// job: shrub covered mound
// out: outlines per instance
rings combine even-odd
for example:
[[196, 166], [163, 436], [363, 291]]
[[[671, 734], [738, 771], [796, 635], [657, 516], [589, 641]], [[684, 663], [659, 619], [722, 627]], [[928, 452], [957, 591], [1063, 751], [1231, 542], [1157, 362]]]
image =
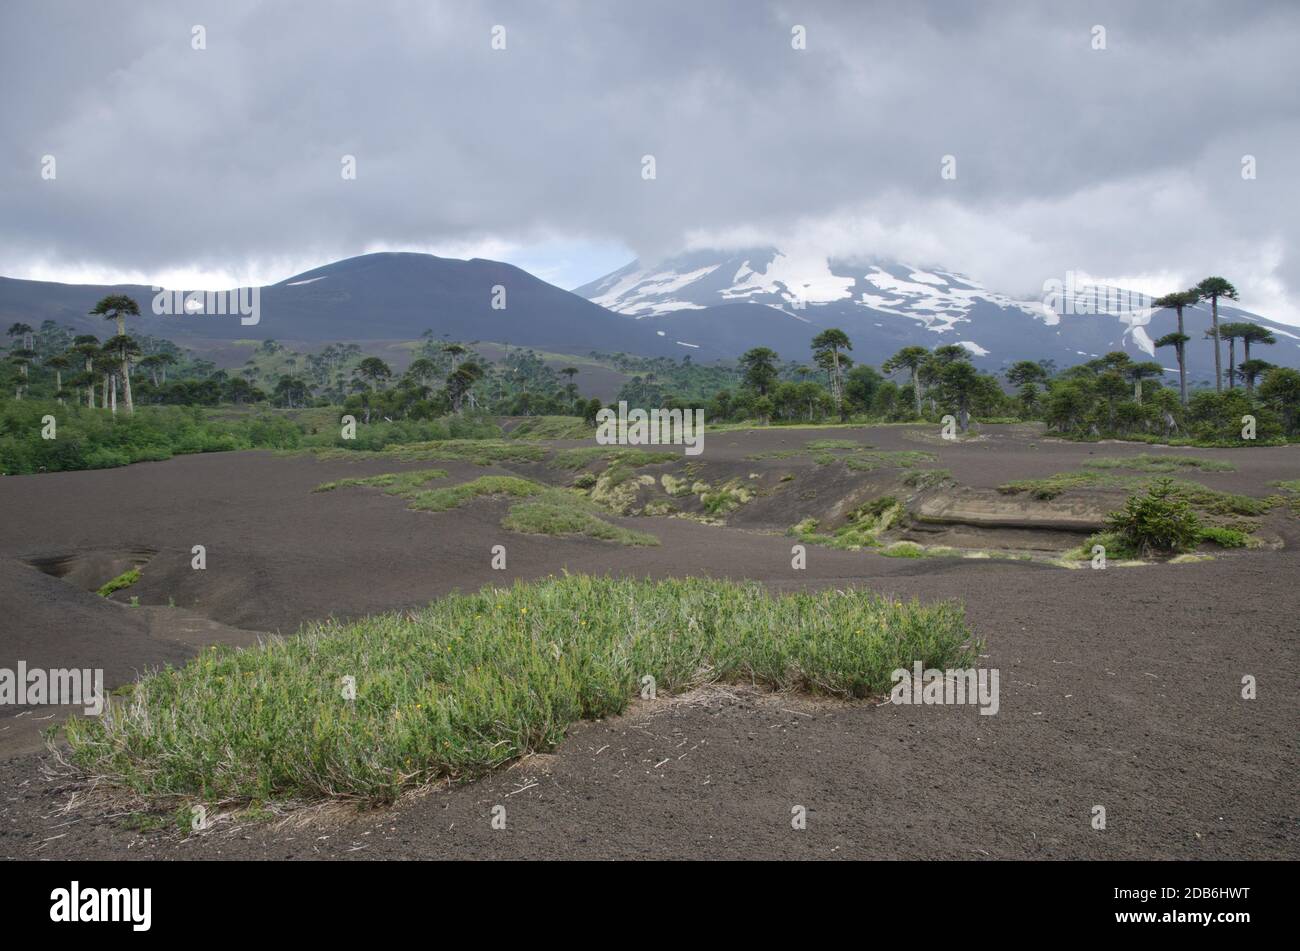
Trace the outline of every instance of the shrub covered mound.
[[[200, 407], [138, 405], [131, 415], [120, 405], [117, 413], [49, 401], [0, 401], [0, 475], [118, 467], [141, 461], [160, 461], [180, 454], [256, 449], [291, 450], [312, 449], [324, 455], [360, 458], [361, 454], [402, 451], [402, 458], [468, 458], [483, 464], [502, 458], [537, 459], [546, 453], [536, 446], [516, 446], [513, 452], [498, 438], [501, 429], [483, 416], [450, 417], [430, 420], [379, 421], [358, 425], [354, 439], [342, 440], [338, 411], [322, 411], [330, 421], [323, 429], [315, 418], [308, 434], [305, 425], [282, 413], [256, 409], [243, 413], [230, 408], [215, 410]], [[57, 427], [54, 439], [42, 438], [44, 416], [54, 415]]]
[[[260, 448], [291, 449], [298, 447], [303, 437], [299, 426], [288, 420], [271, 414], [230, 421], [213, 419], [198, 407], [140, 406], [133, 415], [120, 408], [117, 414], [76, 406], [34, 401], [0, 403], [0, 473], [14, 474], [118, 467], [141, 461], [158, 461], [179, 454]], [[55, 416], [56, 426], [54, 439], [44, 439], [42, 418], [47, 415]]]
[[[773, 595], [757, 584], [694, 579], [653, 582], [585, 576], [566, 576], [441, 599], [420, 612], [384, 614], [345, 625], [329, 622], [253, 649], [213, 648], [182, 669], [167, 669], [145, 676], [126, 698], [112, 698], [101, 718], [69, 720], [66, 729], [73, 764], [143, 795], [199, 797], [207, 801], [341, 798], [390, 802], [406, 788], [439, 778], [470, 779], [527, 752], [551, 750], [575, 721], [621, 713], [649, 675], [663, 694], [710, 682], [751, 683], [849, 698], [885, 693], [893, 670], [920, 660], [928, 667], [971, 666], [978, 651], [958, 603], [900, 603], [863, 590]], [[355, 678], [355, 700], [344, 698], [345, 678]]]
[[1150, 486], [1146, 495], [1134, 495], [1127, 500], [1124, 508], [1107, 516], [1106, 525], [1121, 541], [1123, 545], [1145, 557], [1155, 553], [1180, 553], [1194, 549], [1201, 538], [1202, 530], [1193, 508], [1170, 479], [1157, 480]]
[[551, 487], [519, 477], [491, 475], [456, 485], [431, 489], [422, 488], [427, 482], [448, 476], [445, 470], [432, 469], [402, 473], [393, 473], [365, 478], [346, 479], [317, 486], [315, 492], [333, 491], [338, 488], [358, 486], [381, 486], [387, 492], [407, 499], [410, 508], [421, 511], [438, 512], [451, 510], [480, 497], [504, 497], [519, 500], [513, 504], [502, 522], [503, 528], [525, 534], [582, 535], [630, 546], [656, 546], [660, 542], [656, 536], [615, 525], [600, 517], [603, 510], [581, 493], [571, 489]]

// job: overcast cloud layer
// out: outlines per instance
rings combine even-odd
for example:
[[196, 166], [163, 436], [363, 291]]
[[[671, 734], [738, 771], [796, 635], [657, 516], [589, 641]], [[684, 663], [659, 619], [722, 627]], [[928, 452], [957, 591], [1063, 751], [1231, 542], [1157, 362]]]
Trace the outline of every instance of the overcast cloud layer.
[[[6, 2], [0, 8], [0, 275], [245, 282], [277, 280], [308, 266], [374, 249], [413, 249], [518, 260], [599, 247], [602, 269], [614, 247], [652, 258], [695, 246], [756, 244], [962, 270], [1001, 291], [1036, 298], [1044, 280], [1072, 270], [1151, 291], [1172, 290], [1213, 272], [1237, 282], [1244, 306], [1280, 320], [1300, 323], [1299, 190], [1300, 4], [1293, 2], [957, 3], [593, 3], [287, 2]], [[357, 180], [339, 175], [344, 154], [357, 156]], [[943, 155], [956, 156], [957, 180], [939, 176]], [[791, 49], [793, 26], [807, 27], [807, 50]], [[1242, 156], [1255, 156], [1258, 178], [1242, 180]], [[641, 179], [644, 154], [656, 157], [657, 179]], [[506, 50], [490, 49], [495, 24], [506, 27]], [[195, 24], [206, 28], [206, 50], [190, 48]], [[58, 162], [55, 181], [40, 177], [45, 154]], [[1094, 25], [1106, 28], [1106, 50], [1092, 49]]]

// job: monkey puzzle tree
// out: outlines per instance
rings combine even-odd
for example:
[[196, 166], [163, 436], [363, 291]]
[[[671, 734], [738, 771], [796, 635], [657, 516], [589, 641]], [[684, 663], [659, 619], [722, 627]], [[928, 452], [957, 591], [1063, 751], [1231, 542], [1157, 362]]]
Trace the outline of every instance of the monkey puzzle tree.
[[72, 351], [79, 355], [84, 362], [84, 373], [77, 379], [86, 381], [87, 408], [95, 408], [95, 383], [94, 362], [99, 353], [99, 341], [97, 337], [88, 334], [75, 337], [73, 341]]
[[54, 371], [56, 384], [56, 398], [61, 405], [64, 401], [63, 380], [62, 373], [73, 365], [72, 361], [67, 354], [55, 354], [43, 362], [46, 367]]
[[1263, 360], [1255, 358], [1243, 360], [1236, 372], [1244, 382], [1247, 395], [1253, 395], [1255, 380], [1267, 371], [1274, 368], [1274, 365]]
[[1229, 360], [1227, 376], [1230, 390], [1234, 388], [1237, 375], [1236, 367], [1235, 344], [1238, 339], [1243, 339], [1255, 325], [1244, 322], [1231, 322], [1220, 325], [1220, 338], [1229, 341]]
[[[126, 295], [108, 295], [100, 300], [89, 314], [115, 321], [117, 332], [113, 339], [130, 339], [125, 333], [125, 317], [130, 316], [140, 316], [139, 306], [134, 299]], [[119, 375], [123, 385], [127, 411], [133, 413], [128, 356], [126, 352], [118, 348], [122, 354]], [[133, 353], [139, 353], [137, 346]]]
[[921, 417], [921, 383], [919, 369], [929, 356], [929, 352], [924, 347], [916, 346], [910, 346], [901, 349], [882, 364], [881, 371], [887, 375], [892, 375], [903, 369], [909, 369], [914, 399], [914, 412], [916, 417]]
[[969, 425], [970, 411], [973, 400], [981, 385], [980, 374], [972, 364], [963, 360], [954, 360], [943, 367], [938, 376], [938, 382], [944, 399], [956, 409], [959, 429], [963, 433], [967, 432]]
[[842, 364], [844, 360], [841, 355], [841, 350], [851, 350], [852, 346], [848, 336], [838, 328], [827, 328], [813, 338], [811, 345], [815, 360], [820, 365], [825, 365], [830, 376], [832, 396], [838, 412], [843, 416], [843, 397]]
[[749, 386], [760, 396], [766, 396], [777, 379], [776, 361], [780, 358], [776, 352], [765, 346], [751, 349], [742, 355], [739, 361], [744, 381]]
[[110, 338], [103, 346], [103, 351], [113, 356], [118, 361], [117, 374], [123, 388], [125, 403], [128, 413], [133, 413], [133, 403], [130, 376], [130, 362], [133, 357], [140, 355], [140, 347], [134, 339], [126, 335], [120, 335]]
[[1153, 302], [1154, 308], [1175, 310], [1177, 318], [1177, 331], [1163, 336], [1156, 343], [1156, 347], [1175, 345], [1179, 369], [1180, 402], [1185, 406], [1187, 401], [1185, 354], [1185, 344], [1191, 339], [1185, 334], [1183, 310], [1196, 305], [1200, 295], [1194, 290], [1185, 290], [1164, 295]]
[[21, 401], [26, 388], [29, 372], [29, 365], [36, 355], [33, 346], [33, 330], [29, 325], [20, 322], [12, 325], [6, 333], [15, 340], [8, 356], [19, 372], [19, 381], [16, 386], [15, 398]]
[[1177, 362], [1179, 369], [1180, 403], [1185, 406], [1186, 398], [1185, 360], [1184, 356], [1185, 346], [1190, 338], [1185, 334], [1178, 332], [1172, 332], [1154, 340], [1154, 345], [1157, 349], [1171, 346], [1175, 348]]
[[454, 414], [461, 414], [463, 401], [474, 385], [484, 374], [483, 368], [477, 363], [473, 361], [467, 361], [451, 372], [447, 379], [447, 390]]
[[1248, 362], [1251, 358], [1251, 346], [1256, 343], [1267, 345], [1276, 345], [1276, 338], [1273, 333], [1266, 328], [1259, 325], [1243, 321], [1240, 325], [1243, 329], [1240, 335], [1243, 343], [1244, 355], [1244, 360]]
[[1210, 276], [1198, 283], [1194, 289], [1202, 299], [1209, 299], [1211, 303], [1211, 313], [1212, 319], [1210, 335], [1214, 342], [1216, 392], [1222, 392], [1221, 356], [1219, 342], [1218, 302], [1220, 298], [1235, 300], [1239, 297], [1236, 288], [1224, 278], [1216, 276]]
[[1134, 401], [1138, 406], [1142, 405], [1142, 385], [1144, 379], [1158, 377], [1164, 372], [1164, 368], [1157, 362], [1149, 361], [1148, 362], [1132, 363], [1123, 368], [1126, 375], [1133, 383], [1134, 389]]
[[379, 389], [383, 389], [384, 385], [392, 376], [391, 368], [380, 358], [371, 356], [364, 359], [359, 363], [355, 371], [356, 376]]

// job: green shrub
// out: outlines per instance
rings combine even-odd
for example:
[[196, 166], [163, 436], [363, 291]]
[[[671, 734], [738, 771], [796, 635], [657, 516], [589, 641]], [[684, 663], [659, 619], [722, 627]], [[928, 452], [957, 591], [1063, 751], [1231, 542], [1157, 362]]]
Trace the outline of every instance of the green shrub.
[[1130, 496], [1123, 509], [1107, 516], [1106, 525], [1129, 547], [1145, 557], [1155, 553], [1180, 553], [1194, 548], [1200, 537], [1200, 524], [1191, 506], [1171, 480], [1161, 479], [1153, 482], [1145, 495]]
[[1247, 547], [1249, 543], [1249, 537], [1247, 533], [1237, 529], [1218, 526], [1203, 526], [1199, 533], [1199, 540], [1211, 542], [1223, 548], [1238, 548]]

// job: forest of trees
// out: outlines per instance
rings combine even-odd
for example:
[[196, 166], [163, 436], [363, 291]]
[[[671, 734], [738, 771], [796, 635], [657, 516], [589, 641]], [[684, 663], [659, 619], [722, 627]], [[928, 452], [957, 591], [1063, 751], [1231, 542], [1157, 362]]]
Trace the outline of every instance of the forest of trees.
[[[973, 420], [1038, 420], [1062, 436], [1087, 439], [1108, 437], [1240, 445], [1246, 417], [1253, 419], [1254, 445], [1300, 438], [1300, 372], [1262, 360], [1261, 349], [1277, 343], [1272, 333], [1255, 323], [1218, 321], [1218, 300], [1238, 298], [1235, 286], [1219, 276], [1157, 299], [1156, 307], [1175, 311], [1178, 329], [1155, 340], [1156, 348], [1171, 350], [1179, 370], [1174, 380], [1158, 362], [1135, 360], [1120, 350], [1060, 371], [1049, 361], [1019, 361], [995, 375], [975, 368], [965, 346], [904, 347], [876, 367], [854, 361], [852, 339], [835, 327], [812, 336], [807, 354], [783, 355], [759, 345], [731, 364], [591, 352], [591, 359], [629, 376], [614, 400], [641, 407], [702, 408], [710, 422], [809, 423], [832, 421], [933, 421], [950, 414], [964, 433]], [[231, 373], [160, 338], [130, 335], [128, 322], [139, 315], [137, 302], [121, 294], [102, 299], [91, 313], [108, 325], [103, 339], [45, 321], [37, 328], [18, 321], [7, 329], [10, 346], [0, 373], [0, 446], [13, 455], [33, 437], [29, 421], [41, 418], [14, 408], [52, 403], [75, 411], [87, 435], [80, 467], [90, 467], [102, 448], [109, 460], [144, 458], [165, 451], [166, 439], [151, 444], [137, 421], [132, 451], [120, 451], [94, 413], [112, 419], [135, 416], [137, 407], [214, 407], [222, 405], [299, 409], [333, 406], [367, 424], [515, 416], [561, 415], [594, 420], [602, 401], [583, 394], [580, 368], [554, 365], [532, 350], [507, 347], [502, 358], [490, 362], [468, 343], [439, 339], [429, 330], [416, 343], [412, 359], [402, 372], [354, 343], [327, 344], [318, 353], [296, 354], [272, 340], [262, 341], [242, 369]], [[200, 417], [171, 416], [171, 441], [203, 449], [293, 442], [292, 434], [267, 419], [258, 431], [203, 433]], [[1214, 348], [1215, 386], [1189, 391], [1185, 371], [1188, 349], [1199, 345]], [[1188, 334], [1183, 311], [1202, 300], [1211, 302], [1211, 321], [1200, 341]], [[28, 461], [44, 456], [27, 445]]]

